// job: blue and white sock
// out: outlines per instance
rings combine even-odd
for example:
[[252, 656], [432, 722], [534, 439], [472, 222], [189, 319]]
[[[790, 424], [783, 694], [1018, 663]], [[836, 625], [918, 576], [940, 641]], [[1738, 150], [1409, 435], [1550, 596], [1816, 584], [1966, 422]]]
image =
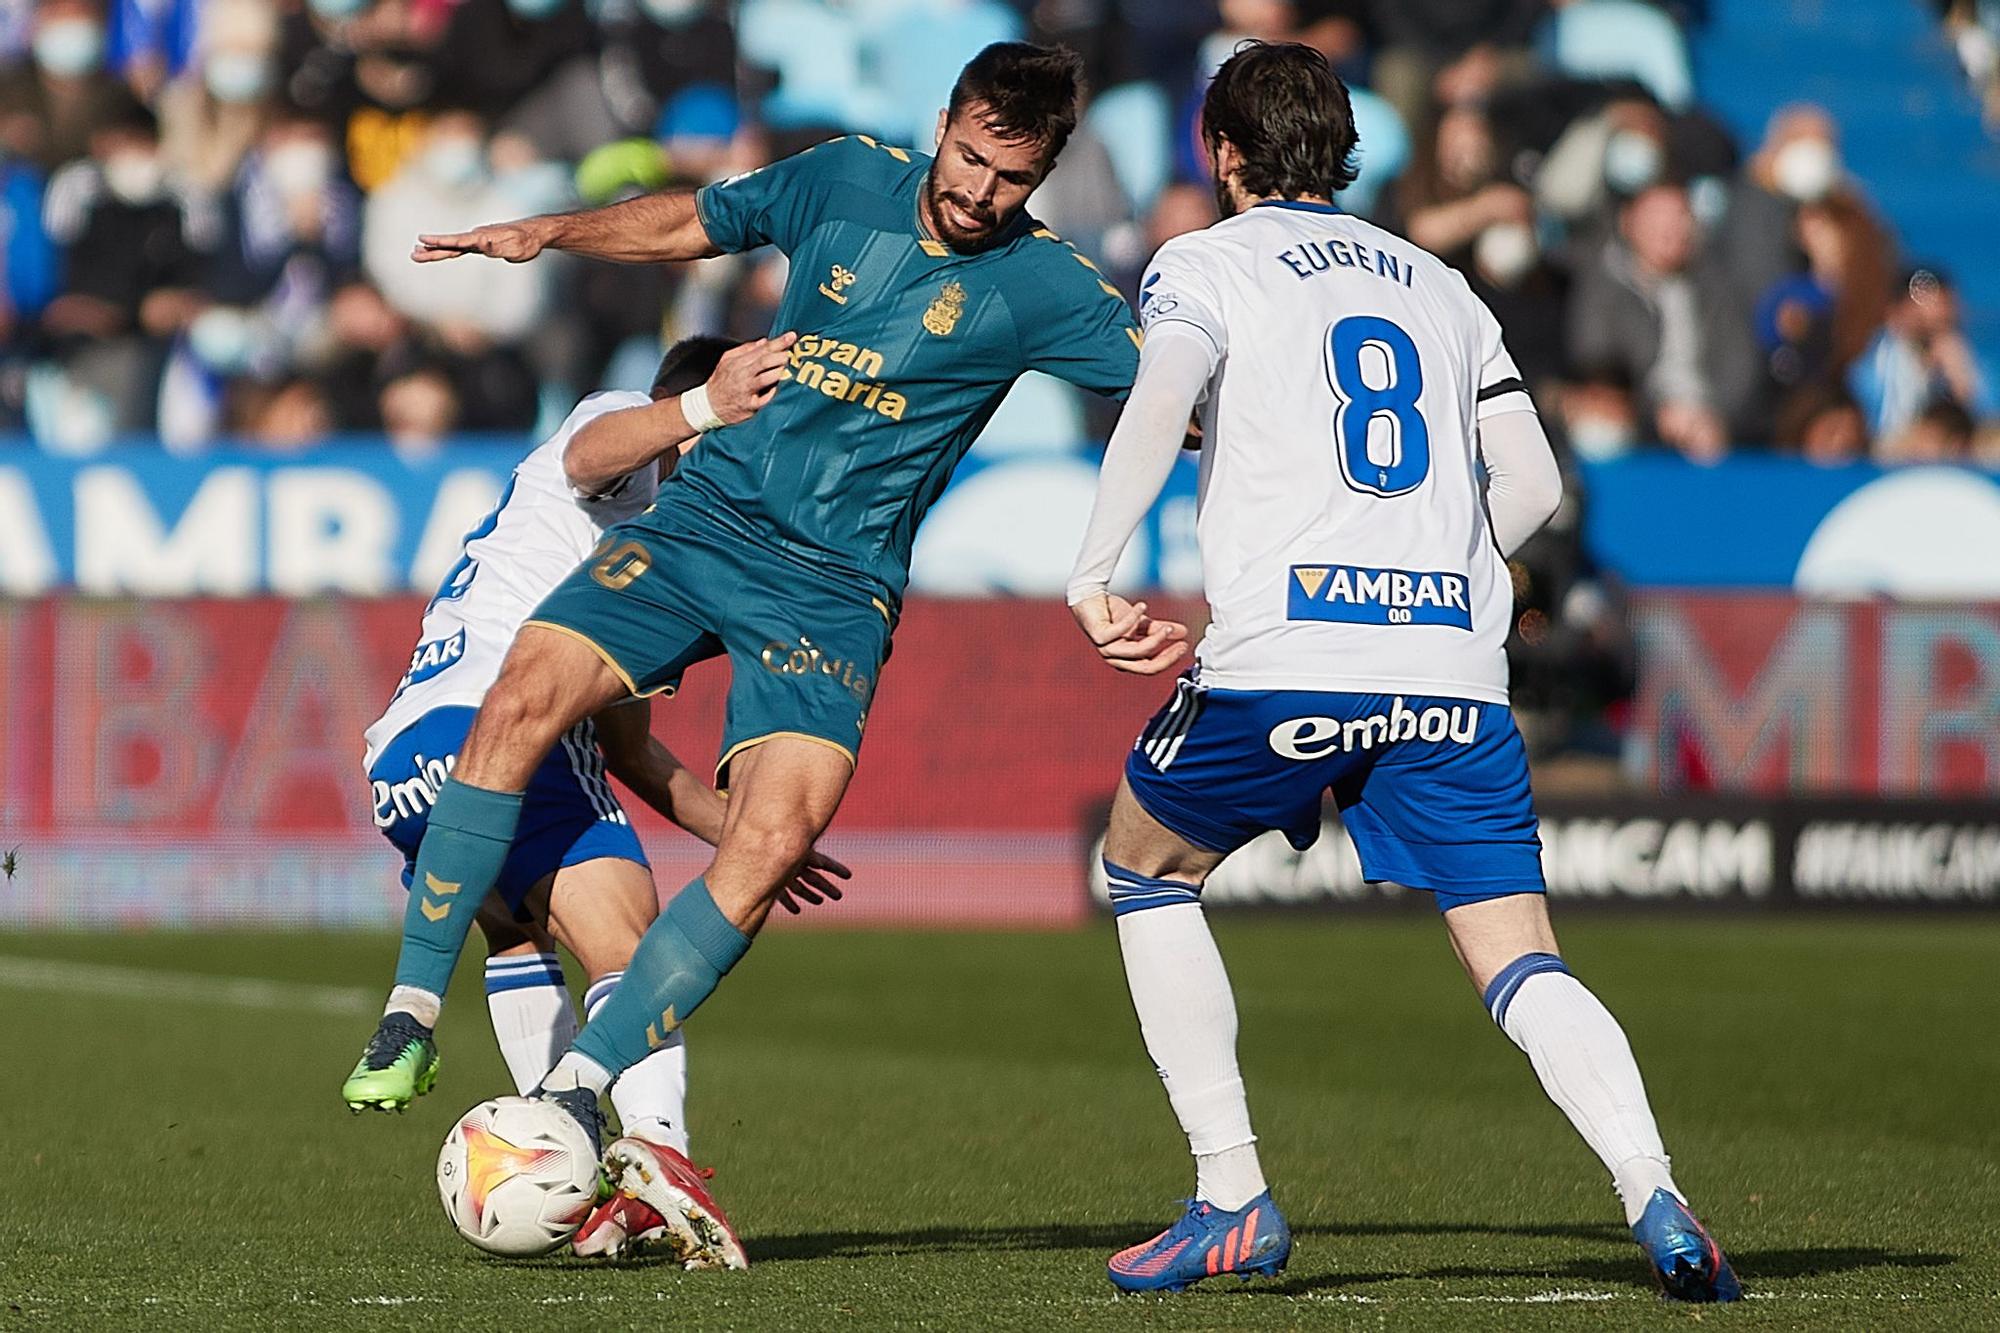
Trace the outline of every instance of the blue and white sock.
[[550, 953], [490, 957], [485, 967], [485, 989], [495, 1037], [518, 1091], [525, 1094], [539, 1083], [573, 1040], [577, 1030], [576, 1017], [557, 955]]
[[1643, 1081], [1625, 1034], [1615, 1018], [1554, 953], [1529, 953], [1509, 964], [1489, 983], [1483, 999], [1493, 1020], [1528, 1056], [1542, 1086], [1610, 1172], [1630, 1223], [1636, 1222], [1655, 1189], [1663, 1188], [1687, 1202], [1671, 1178], [1670, 1161], [1649, 1105]]
[[1238, 1020], [1229, 979], [1198, 902], [1199, 889], [1192, 884], [1140, 875], [1106, 859], [1104, 866], [1111, 888], [1122, 957], [1143, 1039], [1196, 1159], [1196, 1197], [1224, 1210], [1237, 1210], [1266, 1190], [1236, 1054]]

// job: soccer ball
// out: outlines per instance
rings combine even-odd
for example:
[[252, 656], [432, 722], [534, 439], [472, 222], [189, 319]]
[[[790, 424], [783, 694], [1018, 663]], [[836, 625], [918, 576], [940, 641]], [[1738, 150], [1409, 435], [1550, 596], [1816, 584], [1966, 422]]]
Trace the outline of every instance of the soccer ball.
[[485, 1101], [465, 1113], [448, 1133], [437, 1162], [437, 1183], [445, 1212], [458, 1233], [477, 1247], [499, 1256], [524, 1257], [544, 1254], [568, 1242], [595, 1201], [599, 1165], [585, 1131], [561, 1108], [546, 1101], [511, 1096]]

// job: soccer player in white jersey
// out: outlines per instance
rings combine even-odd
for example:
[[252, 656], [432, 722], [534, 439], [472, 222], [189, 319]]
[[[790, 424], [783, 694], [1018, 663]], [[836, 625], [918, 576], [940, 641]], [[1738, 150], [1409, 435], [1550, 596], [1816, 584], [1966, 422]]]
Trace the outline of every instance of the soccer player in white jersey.
[[1164, 245], [1142, 283], [1145, 345], [1135, 387], [1109, 444], [1095, 507], [1068, 593], [1077, 620], [1113, 667], [1148, 675], [1170, 669], [1185, 654], [1184, 630], [1107, 591], [1118, 557], [1170, 471], [1193, 410], [1202, 425], [1197, 533], [1212, 621], [1190, 669], [1130, 753], [1105, 840], [1104, 863], [1131, 992], [1145, 1041], [1196, 1158], [1196, 1197], [1172, 1228], [1112, 1258], [1109, 1277], [1123, 1290], [1178, 1289], [1210, 1275], [1278, 1272], [1292, 1240], [1263, 1178], [1237, 1059], [1235, 1001], [1198, 900], [1206, 876], [1233, 850], [1269, 829], [1305, 848], [1317, 834], [1323, 793], [1332, 790], [1367, 877], [1433, 892], [1455, 951], [1497, 1025], [1526, 1052], [1543, 1086], [1610, 1171], [1628, 1221], [1667, 1295], [1688, 1300], [1734, 1300], [1737, 1280], [1676, 1187], [1633, 1055], [1617, 1022], [1562, 962], [1548, 918], [1524, 747], [1510, 715], [1504, 643], [1513, 608], [1505, 557], [1545, 521], [1560, 500], [1560, 473], [1494, 319], [1457, 272], [1404, 239], [1340, 212], [1330, 201], [1351, 180], [1355, 136], [1348, 94], [1317, 52], [1301, 45], [1250, 45], [1229, 59], [1206, 94], [1202, 124], [1224, 221]]
[[[675, 345], [665, 356], [650, 392], [610, 391], [584, 398], [555, 434], [517, 465], [496, 508], [467, 535], [462, 554], [425, 611], [419, 644], [386, 712], [366, 733], [366, 765], [376, 825], [405, 856], [404, 882], [436, 917], [460, 909], [454, 885], [410, 883], [431, 804], [521, 622], [550, 590], [590, 555], [606, 528], [641, 511], [703, 429], [747, 419], [769, 399], [787, 358], [788, 338], [743, 344], [699, 337]], [[493, 1028], [513, 1080], [523, 1095], [535, 1087], [576, 1035], [576, 1020], [554, 947], [559, 940], [588, 972], [587, 1014], [607, 1001], [658, 906], [645, 853], [606, 778], [606, 767], [645, 802], [711, 845], [721, 836], [725, 801], [651, 736], [646, 702], [629, 701], [603, 711], [564, 736], [529, 784], [523, 817], [495, 891], [476, 915], [490, 950], [484, 976]], [[685, 1043], [678, 1030], [620, 1081], [612, 1095], [626, 1133], [643, 1136], [684, 1167], [696, 1205], [720, 1220], [720, 1230], [701, 1229], [622, 1196], [599, 1206], [574, 1241], [581, 1255], [615, 1255], [637, 1240], [664, 1239], [690, 1265], [741, 1267], [742, 1253], [687, 1154]], [[342, 1093], [350, 1109], [400, 1110], [432, 1087], [438, 1066], [435, 999], [398, 992]], [[782, 899], [788, 908], [840, 892], [818, 872], [847, 873], [838, 863], [818, 855]]]

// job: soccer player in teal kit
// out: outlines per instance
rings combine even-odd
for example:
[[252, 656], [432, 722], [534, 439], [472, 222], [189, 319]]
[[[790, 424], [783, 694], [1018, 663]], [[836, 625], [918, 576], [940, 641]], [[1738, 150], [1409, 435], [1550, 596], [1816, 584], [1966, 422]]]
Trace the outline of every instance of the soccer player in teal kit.
[[[787, 382], [751, 421], [710, 431], [647, 513], [609, 530], [597, 552], [552, 593], [522, 629], [434, 806], [416, 868], [399, 967], [388, 1007], [432, 1026], [460, 946], [512, 840], [525, 781], [565, 729], [620, 697], [671, 691], [689, 664], [726, 654], [734, 667], [717, 782], [731, 791], [724, 830], [712, 864], [669, 903], [638, 948], [622, 983], [544, 1085], [596, 1138], [599, 1093], [688, 1017], [736, 962], [841, 802], [905, 588], [915, 528], [1017, 376], [1031, 368], [1122, 398], [1136, 372], [1140, 335], [1123, 300], [1086, 259], [1023, 211], [1075, 126], [1080, 64], [1069, 51], [1009, 43], [988, 47], [963, 69], [940, 121], [935, 158], [855, 135], [695, 193], [648, 196], [603, 209], [420, 238], [419, 262], [475, 253], [520, 263], [550, 247], [630, 263], [687, 260], [774, 243], [792, 262], [776, 328], [797, 333]], [[612, 1180], [655, 1206], [691, 1211], [659, 1157], [643, 1140], [622, 1138], [606, 1154]], [[1144, 621], [1142, 607], [1131, 618], [1131, 653], [1148, 656], [1181, 627]]]

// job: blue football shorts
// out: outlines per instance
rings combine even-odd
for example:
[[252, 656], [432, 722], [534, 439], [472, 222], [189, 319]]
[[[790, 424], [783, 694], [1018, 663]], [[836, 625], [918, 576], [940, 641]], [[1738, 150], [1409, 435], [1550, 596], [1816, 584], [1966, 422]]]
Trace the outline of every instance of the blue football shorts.
[[[524, 901], [537, 883], [561, 868], [604, 857], [649, 864], [627, 816], [607, 780], [592, 724], [587, 720], [563, 736], [531, 777], [525, 794], [517, 833], [494, 888], [518, 920], [530, 920]], [[403, 883], [408, 889], [432, 804], [469, 731], [477, 709], [467, 706], [433, 708], [402, 731], [382, 750], [369, 774], [374, 823], [404, 856]]]
[[1442, 697], [1288, 690], [1264, 691], [1205, 688], [1189, 674], [1147, 726], [1127, 758], [1126, 780], [1142, 808], [1165, 827], [1196, 846], [1227, 854], [1267, 830], [1279, 830], [1301, 851], [1318, 838], [1323, 793], [1332, 791], [1366, 878], [1433, 892], [1441, 911], [1468, 902], [1545, 889], [1524, 744], [1505, 705]]

